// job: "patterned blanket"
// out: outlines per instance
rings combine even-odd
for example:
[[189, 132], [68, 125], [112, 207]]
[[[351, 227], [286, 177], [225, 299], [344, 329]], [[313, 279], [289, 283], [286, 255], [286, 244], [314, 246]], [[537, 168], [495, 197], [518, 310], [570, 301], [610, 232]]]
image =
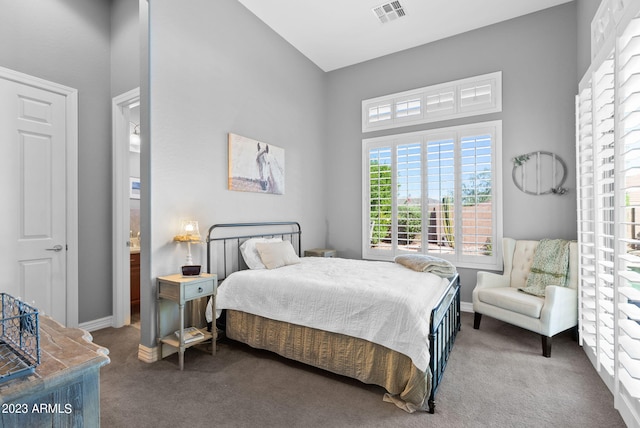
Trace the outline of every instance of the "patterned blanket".
[[518, 290], [537, 296], [545, 296], [545, 291], [547, 285], [554, 285], [566, 287], [568, 283], [569, 251], [569, 241], [558, 239], [542, 239], [538, 245], [535, 251], [531, 270], [524, 288]]

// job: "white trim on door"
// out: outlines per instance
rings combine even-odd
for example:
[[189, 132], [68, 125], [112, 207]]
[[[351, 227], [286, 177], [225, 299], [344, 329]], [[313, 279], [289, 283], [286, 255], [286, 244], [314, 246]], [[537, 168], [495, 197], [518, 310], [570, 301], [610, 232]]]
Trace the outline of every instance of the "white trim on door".
[[113, 178], [112, 187], [113, 209], [113, 311], [112, 326], [117, 328], [130, 323], [130, 261], [129, 240], [130, 218], [129, 195], [129, 109], [140, 102], [140, 89], [137, 88], [113, 98], [112, 104], [113, 132], [112, 144], [113, 162]]
[[6, 68], [0, 66], [0, 78], [65, 96], [65, 107], [67, 135], [66, 144], [66, 244], [67, 249], [66, 262], [66, 327], [78, 327], [79, 302], [78, 297], [78, 257], [79, 253], [78, 246], [78, 90]]

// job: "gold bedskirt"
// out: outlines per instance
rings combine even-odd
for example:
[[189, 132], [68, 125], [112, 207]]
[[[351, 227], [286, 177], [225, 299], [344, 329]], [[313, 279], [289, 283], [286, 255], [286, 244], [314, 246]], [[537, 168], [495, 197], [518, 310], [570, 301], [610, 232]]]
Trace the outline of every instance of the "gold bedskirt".
[[431, 375], [429, 371], [423, 372], [414, 366], [410, 358], [404, 355], [380, 345], [362, 339], [273, 320], [238, 311], [227, 310], [226, 333], [229, 338], [249, 345], [255, 348], [269, 350], [287, 358], [326, 370], [338, 374], [357, 379], [365, 383], [381, 386], [392, 396], [394, 403], [408, 411], [428, 409], [427, 402], [430, 393]]

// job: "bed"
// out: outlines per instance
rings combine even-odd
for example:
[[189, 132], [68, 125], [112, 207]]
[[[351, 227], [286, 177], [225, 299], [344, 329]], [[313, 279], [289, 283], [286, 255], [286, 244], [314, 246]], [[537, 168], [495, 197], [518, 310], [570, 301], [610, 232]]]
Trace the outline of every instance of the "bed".
[[[430, 273], [418, 272], [392, 262], [302, 257], [300, 225], [296, 222], [269, 222], [265, 223], [241, 223], [212, 225], [207, 234], [207, 272], [218, 274], [219, 286], [216, 307], [224, 312], [219, 328], [224, 328], [227, 337], [255, 348], [269, 350], [287, 358], [384, 388], [387, 392], [384, 399], [407, 411], [435, 411], [435, 396], [439, 386], [460, 325], [460, 299], [458, 274], [445, 278]], [[272, 260], [266, 250], [286, 248], [286, 257]], [[247, 244], [252, 244], [253, 257], [247, 251]], [[269, 266], [265, 269], [256, 267], [262, 261]], [[264, 251], [258, 255], [255, 246]], [[209, 305], [208, 318], [213, 319]]]

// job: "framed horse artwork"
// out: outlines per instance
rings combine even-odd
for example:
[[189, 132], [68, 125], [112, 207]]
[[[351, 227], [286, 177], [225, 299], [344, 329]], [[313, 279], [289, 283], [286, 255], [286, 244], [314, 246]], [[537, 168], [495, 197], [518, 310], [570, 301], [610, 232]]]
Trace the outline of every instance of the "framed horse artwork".
[[228, 133], [228, 147], [229, 165], [228, 184], [229, 190], [277, 194], [284, 194], [285, 182], [285, 154], [284, 149], [273, 145], [235, 134]]

